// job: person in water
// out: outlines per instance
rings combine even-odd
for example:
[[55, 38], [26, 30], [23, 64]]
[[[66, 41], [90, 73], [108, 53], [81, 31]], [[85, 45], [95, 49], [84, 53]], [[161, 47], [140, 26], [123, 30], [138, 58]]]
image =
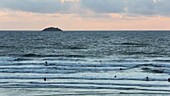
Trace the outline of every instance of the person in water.
[[170, 78], [168, 78], [168, 82], [170, 82]]
[[48, 79], [45, 77], [44, 80], [45, 81]]
[[146, 81], [149, 81], [149, 77], [146, 77]]
[[45, 63], [46, 67], [48, 64], [47, 60]]

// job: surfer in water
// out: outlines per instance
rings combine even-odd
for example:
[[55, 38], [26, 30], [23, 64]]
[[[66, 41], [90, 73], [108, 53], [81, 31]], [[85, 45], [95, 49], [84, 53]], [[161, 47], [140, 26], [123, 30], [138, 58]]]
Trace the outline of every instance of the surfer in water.
[[149, 81], [149, 77], [146, 77], [146, 81]]
[[45, 77], [44, 80], [45, 81], [48, 79]]
[[48, 62], [46, 60], [45, 63], [46, 67], [48, 64]]

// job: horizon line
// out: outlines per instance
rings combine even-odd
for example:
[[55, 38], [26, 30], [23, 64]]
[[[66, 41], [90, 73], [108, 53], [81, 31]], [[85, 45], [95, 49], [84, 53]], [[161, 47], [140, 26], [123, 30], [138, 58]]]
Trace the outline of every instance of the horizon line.
[[[64, 31], [170, 31], [170, 29], [112, 29], [114, 30], [110, 29], [83, 29], [79, 30], [75, 29], [76, 30], [72, 29], [71, 30], [67, 29], [65, 30], [61, 29]], [[43, 31], [40, 29], [0, 29], [0, 31]]]

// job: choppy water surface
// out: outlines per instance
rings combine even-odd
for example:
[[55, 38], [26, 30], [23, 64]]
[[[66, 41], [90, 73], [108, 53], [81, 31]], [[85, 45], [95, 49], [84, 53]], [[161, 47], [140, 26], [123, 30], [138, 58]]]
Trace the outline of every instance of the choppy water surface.
[[[98, 96], [109, 95], [111, 96], [116, 95], [135, 95], [144, 95], [142, 96], [149, 95], [170, 95], [170, 82], [168, 82], [168, 78], [170, 78], [170, 32], [0, 32], [0, 96], [36, 96], [77, 95], [77, 96], [84, 95], [94, 95]], [[45, 77], [48, 81], [43, 81]]]

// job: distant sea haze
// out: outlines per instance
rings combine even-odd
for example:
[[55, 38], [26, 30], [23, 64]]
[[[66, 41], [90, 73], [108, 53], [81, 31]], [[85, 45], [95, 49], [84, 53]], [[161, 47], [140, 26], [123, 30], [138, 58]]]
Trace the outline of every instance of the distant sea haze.
[[170, 69], [170, 31], [144, 31], [138, 30], [140, 31], [70, 31], [58, 32], [60, 31], [52, 32], [30, 31], [1, 31], [0, 38], [0, 96], [35, 96], [70, 95], [92, 95], [97, 96], [110, 95], [108, 96], [121, 95], [123, 96], [140, 94], [141, 96], [170, 95], [170, 75], [169, 77]]

